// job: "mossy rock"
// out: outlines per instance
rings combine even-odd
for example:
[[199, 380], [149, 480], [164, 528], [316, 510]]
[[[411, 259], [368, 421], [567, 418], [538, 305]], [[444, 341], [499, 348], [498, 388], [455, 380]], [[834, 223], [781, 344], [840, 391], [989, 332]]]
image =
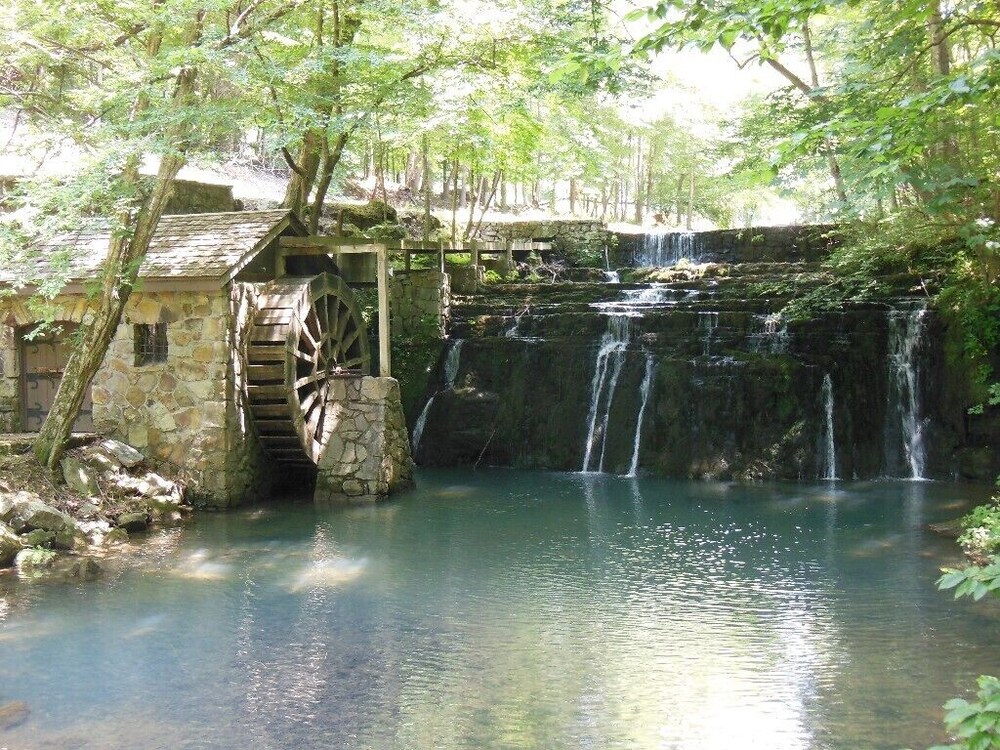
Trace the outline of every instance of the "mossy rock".
[[367, 230], [365, 234], [368, 238], [382, 240], [398, 240], [405, 239], [408, 235], [406, 228], [400, 224], [392, 223], [381, 223]]
[[394, 208], [384, 202], [375, 200], [363, 205], [337, 205], [335, 211], [340, 214], [342, 225], [352, 224], [363, 231], [368, 230], [378, 225], [385, 224], [398, 224], [398, 215]]

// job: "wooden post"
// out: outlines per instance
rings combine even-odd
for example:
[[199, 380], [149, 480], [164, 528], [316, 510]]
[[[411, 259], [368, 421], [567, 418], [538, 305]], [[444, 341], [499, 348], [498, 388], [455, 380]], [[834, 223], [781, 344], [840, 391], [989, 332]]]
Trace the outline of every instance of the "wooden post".
[[390, 344], [391, 331], [390, 326], [389, 294], [388, 285], [388, 248], [383, 244], [379, 244], [376, 251], [377, 258], [378, 313], [379, 317], [379, 376], [384, 377], [391, 377]]
[[405, 272], [408, 273], [411, 271], [411, 254], [405, 240], [401, 240], [401, 250], [404, 255], [404, 264]]
[[439, 259], [439, 269], [440, 273], [445, 273], [445, 252], [444, 247], [445, 243], [444, 240], [440, 240], [439, 243], [440, 250]]

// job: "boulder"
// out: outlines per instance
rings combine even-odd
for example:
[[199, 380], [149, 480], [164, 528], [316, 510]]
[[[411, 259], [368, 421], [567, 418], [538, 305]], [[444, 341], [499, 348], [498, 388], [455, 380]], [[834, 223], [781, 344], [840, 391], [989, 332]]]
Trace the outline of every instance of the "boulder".
[[13, 514], [16, 503], [16, 496], [14, 493], [6, 492], [0, 492], [0, 522], [8, 522]]
[[52, 568], [57, 557], [56, 553], [48, 549], [36, 548], [29, 548], [21, 550], [16, 556], [15, 564], [20, 574], [28, 576], [32, 576], [37, 575]]
[[13, 701], [0, 706], [0, 730], [9, 730], [25, 722], [30, 714], [30, 709], [24, 701]]
[[55, 542], [56, 538], [55, 532], [41, 529], [35, 529], [22, 535], [20, 538], [24, 546], [29, 547], [49, 547]]
[[115, 439], [107, 438], [95, 444], [94, 449], [99, 450], [109, 456], [114, 458], [118, 463], [126, 468], [133, 468], [139, 464], [144, 460], [144, 456], [135, 448]]
[[147, 514], [138, 512], [129, 512], [121, 515], [117, 521], [119, 527], [130, 533], [145, 530], [148, 526], [148, 518]]
[[0, 523], [0, 568], [9, 567], [13, 564], [16, 557], [23, 547], [23, 543], [15, 532], [8, 526], [4, 523]]
[[123, 528], [119, 527], [111, 528], [104, 536], [103, 541], [104, 546], [126, 543], [129, 541], [129, 536], [127, 531]]
[[70, 516], [48, 505], [40, 500], [25, 493], [19, 493], [26, 496], [17, 502], [10, 523], [11, 527], [20, 532], [38, 529], [55, 532], [58, 536], [72, 538], [77, 532], [76, 524]]
[[363, 205], [338, 205], [337, 210], [342, 213], [342, 224], [351, 224], [362, 230], [366, 230], [380, 224], [395, 224], [398, 220], [397, 212], [393, 207], [381, 201], [375, 200]]
[[79, 495], [86, 497], [96, 496], [100, 494], [100, 490], [94, 468], [70, 456], [62, 459], [61, 466], [66, 484]]
[[103, 571], [101, 567], [93, 558], [87, 557], [68, 557], [63, 559], [55, 566], [60, 576], [65, 579], [93, 580], [99, 577]]

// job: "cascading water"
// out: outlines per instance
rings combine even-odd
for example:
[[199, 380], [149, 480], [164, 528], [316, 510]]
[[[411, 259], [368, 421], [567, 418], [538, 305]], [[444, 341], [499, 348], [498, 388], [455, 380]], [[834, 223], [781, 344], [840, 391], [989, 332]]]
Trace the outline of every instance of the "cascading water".
[[822, 394], [824, 414], [824, 421], [820, 442], [823, 460], [820, 479], [831, 480], [837, 479], [835, 438], [834, 427], [834, 402], [832, 378], [828, 372], [823, 376], [822, 387]]
[[888, 314], [888, 365], [889, 397], [886, 428], [886, 449], [887, 473], [893, 474], [900, 470], [898, 459], [902, 459], [902, 471], [914, 479], [923, 479], [926, 466], [926, 448], [924, 442], [924, 430], [925, 422], [921, 414], [918, 356], [927, 311], [924, 306], [907, 309], [893, 309]]
[[750, 351], [757, 354], [785, 354], [788, 350], [790, 338], [786, 321], [780, 313], [772, 313], [765, 315], [754, 315], [755, 331], [750, 334], [748, 343]]
[[431, 407], [437, 395], [454, 387], [457, 378], [460, 362], [460, 355], [463, 339], [456, 339], [448, 352], [444, 366], [444, 386], [433, 394], [427, 401], [414, 425], [411, 443], [413, 455], [417, 453], [421, 439]]
[[661, 232], [646, 233], [643, 242], [642, 249], [637, 253], [636, 266], [670, 266], [675, 265], [682, 260], [698, 261], [700, 253], [700, 249], [696, 234], [692, 232]]
[[608, 330], [603, 336], [598, 350], [591, 388], [591, 401], [587, 419], [588, 429], [583, 464], [581, 471], [585, 473], [591, 471], [591, 465], [595, 444], [595, 437], [600, 443], [597, 471], [603, 471], [603, 460], [607, 437], [607, 427], [615, 388], [623, 366], [630, 333], [630, 317], [626, 315], [613, 315], [608, 317]]
[[715, 311], [703, 311], [698, 313], [698, 328], [704, 331], [702, 340], [703, 348], [703, 356], [711, 356], [711, 346], [713, 333], [718, 326], [719, 318], [719, 313]]
[[637, 476], [642, 426], [651, 388], [655, 364], [653, 354], [646, 350], [646, 364], [644, 378], [640, 387], [641, 402], [637, 418], [630, 469], [627, 476], [632, 477]]

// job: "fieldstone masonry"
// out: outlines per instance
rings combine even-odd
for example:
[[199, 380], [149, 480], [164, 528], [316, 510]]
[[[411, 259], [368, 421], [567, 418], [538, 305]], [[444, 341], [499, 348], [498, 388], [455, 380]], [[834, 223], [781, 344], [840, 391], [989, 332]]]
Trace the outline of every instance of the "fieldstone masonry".
[[392, 333], [394, 337], [433, 332], [437, 337], [444, 338], [450, 311], [451, 288], [449, 275], [435, 270], [413, 270], [408, 273], [397, 271], [390, 281], [390, 302]]
[[578, 219], [561, 219], [563, 220], [499, 222], [484, 223], [480, 228], [479, 237], [486, 241], [501, 242], [514, 239], [530, 240], [530, 239], [551, 241], [555, 251], [563, 254], [579, 247], [601, 247], [608, 241], [610, 234], [600, 220]]
[[9, 433], [19, 431], [20, 427], [20, 419], [18, 414], [19, 398], [19, 384], [15, 328], [8, 324], [0, 324], [0, 432]]
[[319, 503], [369, 502], [385, 498], [390, 493], [409, 488], [413, 483], [413, 465], [401, 402], [398, 382], [393, 378], [364, 377], [335, 380], [329, 396], [330, 417], [334, 423], [325, 454], [320, 460], [314, 498]]
[[[119, 438], [144, 452], [156, 464], [169, 464], [184, 473], [183, 479], [215, 502], [230, 495], [232, 478], [227, 475], [227, 388], [232, 351], [229, 300], [227, 292], [212, 293], [191, 292], [133, 293], [103, 364], [92, 382], [93, 418], [96, 432]], [[168, 351], [166, 360], [136, 367], [134, 349], [134, 324], [166, 323]]]

